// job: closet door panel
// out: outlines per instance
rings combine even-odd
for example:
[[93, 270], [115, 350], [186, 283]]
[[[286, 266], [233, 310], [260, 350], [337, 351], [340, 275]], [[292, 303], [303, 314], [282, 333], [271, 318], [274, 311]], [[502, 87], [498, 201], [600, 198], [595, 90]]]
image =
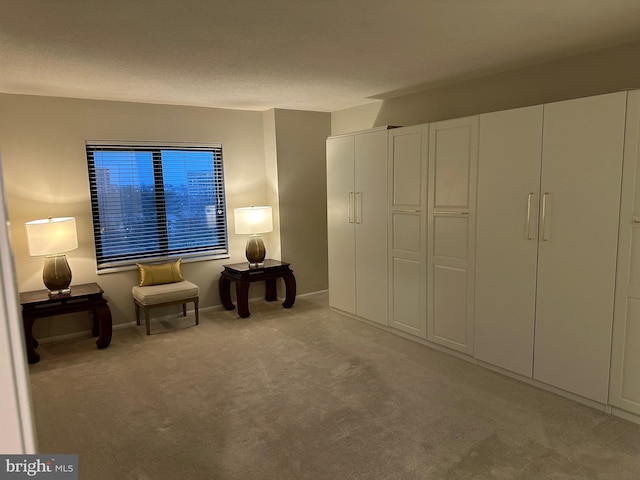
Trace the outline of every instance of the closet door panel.
[[355, 135], [355, 149], [356, 233], [356, 269], [356, 315], [384, 325], [388, 325], [387, 227], [387, 154], [387, 130]]
[[635, 413], [640, 413], [640, 382], [638, 379], [638, 372], [640, 372], [640, 298], [630, 298], [627, 307], [627, 316], [624, 327], [625, 335], [623, 348], [624, 354], [624, 360], [622, 366], [622, 381], [619, 393], [619, 400], [614, 405], [633, 411]]
[[426, 320], [423, 316], [424, 312], [420, 307], [418, 301], [424, 293], [419, 290], [422, 284], [421, 275], [423, 268], [420, 261], [418, 261], [402, 258], [394, 258], [393, 263], [393, 310], [392, 314], [397, 324], [400, 324], [411, 333], [424, 331], [424, 324], [426, 324]]
[[545, 105], [542, 182], [541, 187], [542, 203], [538, 271], [538, 289], [534, 373], [536, 379], [603, 403], [607, 401], [616, 258], [626, 94], [618, 93]]
[[418, 125], [394, 129], [389, 132], [389, 215], [391, 227], [389, 233], [389, 303], [389, 324], [394, 328], [425, 339], [427, 326], [426, 313], [426, 206], [428, 125]]
[[393, 194], [392, 205], [396, 206], [420, 208], [422, 204], [424, 168], [422, 152], [423, 148], [423, 142], [422, 127], [413, 128], [404, 134], [405, 129], [393, 131], [391, 136], [393, 161], [392, 166], [392, 190]]
[[329, 269], [328, 267], [329, 301], [330, 306], [352, 314], [356, 314], [355, 295], [355, 224], [351, 222], [350, 199], [354, 190], [354, 136], [346, 136], [327, 139], [327, 216]]
[[465, 350], [467, 346], [468, 329], [467, 322], [463, 321], [467, 314], [467, 273], [466, 269], [447, 266], [437, 266], [434, 270], [434, 289], [433, 306], [434, 312], [433, 337], [443, 344], [461, 350]]
[[630, 255], [629, 276], [628, 281], [629, 285], [629, 289], [631, 292], [640, 288], [640, 224], [632, 224], [631, 228]]
[[456, 125], [449, 128], [442, 126], [437, 130], [437, 139], [435, 145], [435, 207], [468, 207], [469, 191], [470, 154], [472, 133], [472, 124]]
[[539, 188], [541, 164], [543, 109], [542, 105], [480, 115], [476, 253], [475, 344], [474, 355], [478, 359], [530, 378], [532, 374], [535, 318]]
[[428, 238], [429, 251], [428, 268], [428, 340], [468, 354], [473, 354], [475, 239], [475, 211], [478, 145], [478, 116], [434, 123], [430, 126], [429, 163], [429, 215]]
[[445, 259], [452, 259], [467, 260], [468, 252], [468, 219], [464, 216], [439, 216], [435, 214], [433, 221], [434, 242], [433, 247], [434, 257], [438, 257], [445, 261]]
[[392, 216], [393, 220], [392, 245], [393, 250], [402, 251], [411, 254], [420, 254], [421, 246], [420, 240], [422, 223], [420, 217], [417, 213], [409, 213], [395, 212]]

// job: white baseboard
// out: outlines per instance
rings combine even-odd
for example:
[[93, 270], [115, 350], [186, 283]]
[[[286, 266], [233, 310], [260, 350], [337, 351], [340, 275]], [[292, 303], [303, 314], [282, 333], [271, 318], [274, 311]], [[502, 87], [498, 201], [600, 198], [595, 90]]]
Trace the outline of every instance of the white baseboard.
[[616, 407], [611, 407], [612, 411], [611, 413], [615, 416], [631, 422], [640, 425], [640, 416], [637, 415], [620, 409]]
[[313, 292], [309, 292], [304, 294], [300, 294], [296, 295], [296, 298], [301, 298], [318, 295], [327, 293], [328, 291], [328, 289], [324, 289], [326, 290], [321, 290]]

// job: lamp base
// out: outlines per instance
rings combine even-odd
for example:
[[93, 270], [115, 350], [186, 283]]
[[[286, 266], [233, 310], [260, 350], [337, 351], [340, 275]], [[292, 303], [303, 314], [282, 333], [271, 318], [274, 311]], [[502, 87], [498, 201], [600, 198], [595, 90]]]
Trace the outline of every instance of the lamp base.
[[266, 256], [266, 250], [261, 235], [250, 235], [247, 241], [245, 253], [250, 266], [258, 266], [263, 263]]
[[72, 276], [70, 268], [65, 255], [63, 254], [56, 255], [49, 255], [44, 258], [43, 278], [43, 282], [49, 291], [49, 295], [57, 295], [71, 292], [69, 286], [71, 282]]

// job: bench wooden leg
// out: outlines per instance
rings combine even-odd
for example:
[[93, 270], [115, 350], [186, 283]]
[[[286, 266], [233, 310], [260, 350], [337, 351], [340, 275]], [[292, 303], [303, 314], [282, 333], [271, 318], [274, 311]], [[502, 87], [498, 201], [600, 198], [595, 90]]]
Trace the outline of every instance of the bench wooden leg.
[[[136, 321], [137, 325], [140, 325], [140, 308], [143, 311], [147, 335], [151, 335], [150, 328], [150, 314], [151, 306], [142, 305], [137, 302], [134, 302], [136, 311]], [[182, 310], [183, 316], [187, 316], [187, 301], [194, 301], [195, 324], [199, 326], [199, 297], [188, 300], [182, 303]], [[169, 305], [176, 302], [171, 302], [166, 304], [153, 304], [154, 307]]]
[[146, 307], [143, 307], [145, 319], [146, 330], [146, 334], [149, 335], [150, 335], [150, 323], [149, 312], [150, 308], [145, 306]]
[[140, 316], [139, 305], [135, 300], [134, 303], [136, 320], [136, 323], [139, 327], [140, 323]]

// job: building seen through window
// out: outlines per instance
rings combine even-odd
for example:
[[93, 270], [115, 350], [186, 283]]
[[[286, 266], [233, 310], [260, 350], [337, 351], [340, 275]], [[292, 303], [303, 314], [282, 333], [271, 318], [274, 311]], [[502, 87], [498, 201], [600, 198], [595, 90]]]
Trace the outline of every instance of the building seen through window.
[[146, 145], [104, 145], [87, 143], [87, 153], [97, 261], [100, 269], [171, 257], [224, 256], [228, 253], [223, 171], [221, 146], [153, 147]]

